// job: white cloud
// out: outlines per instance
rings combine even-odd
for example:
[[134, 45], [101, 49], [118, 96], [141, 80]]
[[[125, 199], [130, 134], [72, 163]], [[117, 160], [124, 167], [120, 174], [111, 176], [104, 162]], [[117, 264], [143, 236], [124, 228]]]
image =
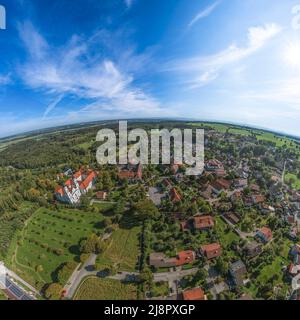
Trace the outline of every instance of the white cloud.
[[5, 86], [11, 83], [12, 82], [11, 75], [9, 74], [5, 75], [0, 75], [0, 86]]
[[264, 46], [268, 41], [274, 37], [281, 31], [281, 27], [273, 23], [271, 24], [267, 24], [263, 26], [249, 28], [248, 33], [248, 39], [247, 46], [243, 47], [239, 47], [235, 44], [231, 45], [225, 50], [209, 56], [199, 56], [191, 58], [172, 61], [168, 64], [167, 63], [166, 71], [178, 72], [184, 74], [186, 81], [190, 88], [195, 88], [200, 87], [218, 78], [218, 76], [223, 69], [245, 59], [255, 53]]
[[222, 2], [220, 1], [216, 1], [211, 5], [206, 8], [198, 13], [191, 21], [188, 26], [188, 27], [192, 27], [195, 23], [204, 18], [209, 16], [219, 5]]
[[[156, 99], [145, 93], [133, 84], [134, 80], [133, 74], [127, 69], [131, 66], [134, 70], [139, 61], [145, 61], [145, 56], [135, 56], [133, 52], [127, 51], [125, 55], [119, 51], [119, 56], [121, 56], [121, 65], [101, 53], [94, 56], [91, 53], [96, 45], [98, 49], [97, 52], [103, 52], [99, 48], [99, 37], [104, 36], [100, 32], [87, 40], [74, 36], [70, 40], [64, 47], [56, 48], [50, 48], [45, 39], [34, 29], [32, 25], [27, 23], [20, 28], [21, 36], [29, 55], [28, 61], [20, 67], [19, 71], [24, 82], [29, 87], [43, 92], [49, 95], [53, 98], [53, 102], [48, 106], [44, 112], [44, 117], [48, 116], [54, 109], [64, 96], [71, 96], [81, 99], [86, 99], [88, 104], [96, 105], [100, 108], [102, 106], [110, 106], [111, 110], [115, 111], [138, 112], [146, 110], [150, 112], [160, 108], [160, 104]], [[33, 39], [33, 49], [29, 40], [29, 39]], [[134, 59], [137, 63], [131, 63]]]
[[259, 102], [270, 102], [285, 105], [294, 110], [298, 112], [298, 117], [300, 110], [300, 77], [294, 77], [282, 79], [265, 84], [247, 92], [241, 93], [240, 97], [247, 100]]
[[132, 5], [134, 0], [125, 0], [125, 3], [128, 8], [130, 8]]

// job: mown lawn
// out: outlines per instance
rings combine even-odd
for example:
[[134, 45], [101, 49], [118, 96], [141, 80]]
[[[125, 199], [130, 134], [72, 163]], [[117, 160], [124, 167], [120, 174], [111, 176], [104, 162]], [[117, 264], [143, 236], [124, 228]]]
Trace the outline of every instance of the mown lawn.
[[[79, 254], [78, 248], [78, 244], [81, 239], [95, 232], [99, 232], [100, 223], [104, 218], [100, 213], [84, 212], [74, 209], [67, 209], [56, 211], [41, 208], [35, 212], [33, 216], [28, 220], [28, 224], [21, 233], [18, 240], [15, 244], [14, 250], [10, 250], [10, 256], [8, 260], [10, 267], [22, 277], [39, 290], [46, 284], [55, 281], [55, 272], [61, 264], [70, 261], [75, 261]], [[36, 272], [39, 265], [40, 272]]]
[[102, 279], [95, 277], [89, 277], [82, 283], [75, 295], [74, 300], [137, 300], [137, 290], [135, 284], [125, 284], [121, 282], [116, 280], [106, 279]]

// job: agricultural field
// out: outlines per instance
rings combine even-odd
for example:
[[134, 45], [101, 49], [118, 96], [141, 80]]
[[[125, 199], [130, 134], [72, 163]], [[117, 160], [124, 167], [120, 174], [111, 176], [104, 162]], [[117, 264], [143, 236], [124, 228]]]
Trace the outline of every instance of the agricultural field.
[[296, 148], [297, 144], [289, 138], [283, 136], [277, 135], [271, 132], [267, 132], [262, 130], [256, 129], [252, 129], [240, 126], [236, 126], [228, 124], [214, 123], [208, 123], [202, 122], [204, 123], [189, 123], [189, 125], [202, 127], [211, 128], [221, 133], [225, 133], [228, 132], [234, 134], [245, 136], [255, 135], [258, 140], [266, 141], [275, 143], [277, 148], [286, 145], [291, 148]]
[[79, 249], [78, 244], [80, 240], [90, 234], [100, 232], [101, 221], [105, 218], [101, 214], [92, 212], [84, 212], [74, 209], [66, 209], [55, 211], [42, 208], [35, 212], [31, 218], [27, 221], [27, 225], [19, 235], [14, 247], [10, 250], [10, 254], [7, 259], [9, 266], [32, 285], [40, 289], [46, 284], [55, 281], [57, 268], [62, 264], [66, 262], [73, 261], [78, 262]]
[[106, 279], [102, 279], [95, 277], [90, 277], [83, 281], [83, 282], [79, 288], [73, 300], [137, 300], [137, 290], [135, 285], [131, 284], [125, 284], [121, 282], [116, 280]]

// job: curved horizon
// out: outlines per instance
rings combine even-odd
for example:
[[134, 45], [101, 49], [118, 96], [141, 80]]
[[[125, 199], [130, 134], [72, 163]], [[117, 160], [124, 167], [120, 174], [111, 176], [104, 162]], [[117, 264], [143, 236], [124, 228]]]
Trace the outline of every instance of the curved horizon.
[[155, 117], [204, 119], [208, 121], [243, 124], [299, 137], [300, 100], [300, 16], [293, 0], [282, 1], [278, 0], [254, 1], [221, 1], [205, 0], [200, 3], [177, 0], [167, 2], [134, 0], [91, 1], [77, 0], [77, 6], [57, 0], [39, 2], [32, 0], [26, 2], [5, 0], [1, 2], [7, 13], [5, 29], [0, 30], [1, 61], [0, 72], [0, 137], [56, 126], [92, 121], [96, 119], [138, 118], [151, 118]]

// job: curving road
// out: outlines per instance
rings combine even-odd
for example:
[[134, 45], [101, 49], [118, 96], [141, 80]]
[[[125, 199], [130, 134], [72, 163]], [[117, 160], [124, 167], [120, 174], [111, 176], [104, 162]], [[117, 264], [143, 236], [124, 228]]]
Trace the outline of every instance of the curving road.
[[78, 287], [84, 278], [88, 276], [97, 275], [97, 272], [93, 270], [96, 261], [97, 255], [95, 254], [91, 254], [87, 261], [83, 264], [81, 268], [80, 269], [80, 263], [78, 266], [71, 276], [64, 288], [65, 292], [66, 292], [65, 297], [69, 299], [72, 299]]

